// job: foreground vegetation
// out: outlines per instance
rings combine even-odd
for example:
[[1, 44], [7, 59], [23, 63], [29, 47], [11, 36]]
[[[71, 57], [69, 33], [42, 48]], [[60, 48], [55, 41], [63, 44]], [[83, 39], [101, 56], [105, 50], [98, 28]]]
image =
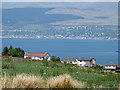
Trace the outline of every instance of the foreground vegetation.
[[[118, 88], [119, 85], [118, 74], [110, 72], [109, 72], [102, 70], [86, 68], [78, 67], [74, 65], [70, 64], [61, 64], [53, 62], [49, 62], [45, 60], [46, 61], [39, 61], [24, 59], [20, 58], [14, 59], [16, 58], [3, 58], [2, 61], [2, 77], [9, 77], [13, 78], [24, 73], [25, 74], [31, 75], [37, 77], [42, 77], [42, 78], [45, 82], [45, 87], [49, 87], [48, 86], [51, 88], [53, 87], [54, 88], [58, 86], [50, 87], [52, 86], [48, 85], [48, 82], [50, 83], [59, 81], [59, 82], [63, 80], [63, 81], [65, 80], [60, 78], [62, 77], [66, 77], [65, 75], [69, 75], [67, 76], [73, 79], [74, 80], [78, 80], [74, 82], [77, 82], [79, 85], [79, 83], [84, 84], [84, 89], [85, 88]], [[56, 76], [59, 76], [59, 78], [60, 79], [55, 79]], [[55, 84], [59, 86], [61, 85]], [[64, 76], [61, 76], [59, 75], [63, 75]], [[57, 81], [52, 81], [55, 80]], [[73, 86], [75, 86], [74, 84]], [[76, 89], [77, 87], [76, 85]]]

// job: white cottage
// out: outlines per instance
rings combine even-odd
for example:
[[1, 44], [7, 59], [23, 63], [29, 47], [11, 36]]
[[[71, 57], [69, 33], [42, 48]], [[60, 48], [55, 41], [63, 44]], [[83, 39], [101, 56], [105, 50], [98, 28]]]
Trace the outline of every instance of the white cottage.
[[116, 70], [117, 66], [117, 64], [112, 63], [114, 62], [109, 62], [111, 63], [105, 65], [105, 69], [110, 70]]
[[35, 53], [27, 52], [24, 54], [24, 58], [29, 59], [42, 60], [46, 59], [47, 60], [49, 61], [50, 60], [50, 56], [47, 52], [43, 53]]
[[78, 59], [78, 63], [76, 63], [80, 66], [89, 67], [93, 67], [95, 64], [96, 59], [92, 57], [81, 57]]

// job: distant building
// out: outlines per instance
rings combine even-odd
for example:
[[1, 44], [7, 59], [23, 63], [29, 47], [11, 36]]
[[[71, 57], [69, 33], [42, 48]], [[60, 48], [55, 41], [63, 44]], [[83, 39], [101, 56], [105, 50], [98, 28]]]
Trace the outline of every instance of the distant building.
[[70, 58], [72, 57], [67, 57], [65, 58], [60, 62], [64, 63], [64, 62], [68, 63], [77, 64], [79, 66], [89, 67], [93, 67], [95, 64], [95, 60], [97, 59], [92, 58], [82, 57], [78, 59], [77, 59], [74, 57]]
[[78, 60], [78, 65], [80, 66], [89, 67], [93, 67], [95, 64], [96, 59], [92, 57], [88, 58], [90, 57], [80, 57]]
[[116, 70], [117, 68], [117, 64], [115, 64], [112, 62], [109, 63], [105, 65], [105, 69], [110, 70]]
[[47, 52], [43, 53], [35, 53], [27, 52], [24, 54], [24, 58], [29, 59], [41, 60], [45, 60], [45, 59], [49, 61], [50, 60], [50, 56]]
[[66, 57], [60, 62], [63, 63], [70, 63], [74, 64], [78, 61], [77, 60], [75, 57]]

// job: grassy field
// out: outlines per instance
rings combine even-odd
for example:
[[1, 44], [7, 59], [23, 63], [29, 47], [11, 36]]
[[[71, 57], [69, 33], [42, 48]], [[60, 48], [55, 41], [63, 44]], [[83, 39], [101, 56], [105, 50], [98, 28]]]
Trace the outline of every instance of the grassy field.
[[88, 67], [87, 69], [79, 67], [76, 67], [71, 64], [60, 64], [51, 62], [43, 61], [37, 61], [33, 60], [23, 59], [17, 58], [19, 59], [7, 58], [3, 58], [2, 61], [2, 76], [6, 75], [5, 74], [5, 73], [10, 77], [19, 75], [24, 73], [25, 74], [31, 75], [39, 77], [42, 77], [45, 81], [47, 83], [46, 81], [52, 77], [58, 76], [60, 75], [67, 74], [71, 76], [72, 78], [78, 82], [84, 83], [84, 88], [118, 88], [119, 85], [118, 74], [110, 72], [106, 72], [103, 70], [89, 69]]

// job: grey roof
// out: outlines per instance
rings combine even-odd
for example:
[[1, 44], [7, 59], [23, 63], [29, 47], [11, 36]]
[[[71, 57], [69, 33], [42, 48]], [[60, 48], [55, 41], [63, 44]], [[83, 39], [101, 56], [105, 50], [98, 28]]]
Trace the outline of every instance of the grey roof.
[[97, 60], [95, 58], [91, 57], [81, 57], [77, 60], [87, 61], [91, 61], [92, 59]]
[[61, 61], [68, 62], [76, 62], [76, 58], [74, 57], [66, 57]]

